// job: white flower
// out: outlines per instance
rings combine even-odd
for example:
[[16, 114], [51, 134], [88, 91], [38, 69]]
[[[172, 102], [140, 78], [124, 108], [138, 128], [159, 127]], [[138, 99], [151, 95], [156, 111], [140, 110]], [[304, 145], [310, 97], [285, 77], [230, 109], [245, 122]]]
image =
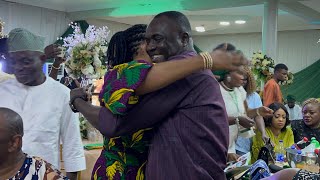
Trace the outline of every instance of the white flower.
[[107, 51], [107, 47], [105, 46], [101, 46], [101, 51], [105, 54]]
[[88, 65], [83, 68], [81, 70], [82, 73], [87, 76], [90, 75], [92, 75], [94, 72], [94, 67], [92, 65]]
[[267, 66], [270, 62], [268, 60], [264, 59], [262, 62], [263, 67], [264, 66]]
[[260, 53], [258, 55], [257, 53], [257, 58], [262, 59], [264, 58], [264, 55]]

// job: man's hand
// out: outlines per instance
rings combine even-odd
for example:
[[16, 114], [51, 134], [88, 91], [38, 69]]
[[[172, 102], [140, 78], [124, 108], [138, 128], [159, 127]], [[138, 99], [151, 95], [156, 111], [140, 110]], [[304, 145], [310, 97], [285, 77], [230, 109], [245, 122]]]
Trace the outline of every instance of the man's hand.
[[243, 65], [247, 65], [249, 62], [244, 56], [242, 53], [238, 52], [230, 52], [226, 51], [227, 47], [227, 45], [226, 43], [224, 49], [221, 49], [215, 50], [212, 52], [210, 54], [213, 60], [213, 69], [211, 70], [225, 70], [232, 71], [239, 70], [241, 69]]
[[87, 92], [85, 88], [76, 88], [70, 91], [70, 99], [73, 99], [77, 97], [82, 97], [84, 99], [88, 100], [88, 96]]
[[250, 128], [254, 126], [255, 125], [255, 121], [252, 119], [248, 117], [244, 116], [240, 116], [238, 117], [240, 125], [244, 127], [245, 128]]
[[44, 48], [45, 54], [48, 60], [49, 59], [53, 58], [55, 59], [54, 64], [60, 66], [60, 64], [61, 64], [66, 60], [61, 56], [63, 53], [62, 48], [57, 44], [51, 44]]

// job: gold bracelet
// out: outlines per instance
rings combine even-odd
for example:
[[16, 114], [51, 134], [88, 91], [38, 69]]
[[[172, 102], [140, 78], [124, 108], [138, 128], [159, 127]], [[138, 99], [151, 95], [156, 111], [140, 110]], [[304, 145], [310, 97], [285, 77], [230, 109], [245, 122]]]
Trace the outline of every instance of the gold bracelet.
[[211, 56], [208, 52], [201, 52], [200, 55], [203, 59], [204, 61], [204, 69], [212, 69], [213, 65], [213, 60]]
[[202, 57], [204, 65], [203, 69], [205, 70], [206, 68], [206, 59], [203, 53], [201, 51], [200, 56]]
[[58, 70], [60, 69], [60, 65], [59, 67], [55, 67], [52, 63], [52, 68]]
[[211, 56], [208, 52], [205, 52], [205, 56], [207, 57], [207, 64], [208, 62], [207, 67], [208, 69], [212, 69], [213, 64], [213, 60]]

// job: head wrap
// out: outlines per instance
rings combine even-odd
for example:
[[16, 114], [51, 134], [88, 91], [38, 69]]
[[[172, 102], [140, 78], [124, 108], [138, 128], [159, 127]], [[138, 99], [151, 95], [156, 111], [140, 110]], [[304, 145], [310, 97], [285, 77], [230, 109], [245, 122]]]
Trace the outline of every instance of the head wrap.
[[38, 36], [25, 29], [21, 28], [17, 28], [10, 31], [8, 41], [8, 46], [9, 52], [29, 51], [44, 52], [44, 42], [45, 38], [40, 36]]
[[290, 102], [296, 101], [296, 99], [294, 95], [287, 95], [287, 101]]
[[215, 76], [219, 76], [219, 77], [218, 81], [222, 81], [225, 77], [228, 73], [229, 75], [229, 71], [223, 70], [220, 70], [216, 71], [212, 71]]

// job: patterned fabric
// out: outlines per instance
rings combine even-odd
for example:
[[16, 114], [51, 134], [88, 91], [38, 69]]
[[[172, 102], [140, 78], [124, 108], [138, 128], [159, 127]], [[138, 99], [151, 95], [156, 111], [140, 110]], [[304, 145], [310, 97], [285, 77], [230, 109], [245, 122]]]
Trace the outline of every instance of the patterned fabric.
[[[109, 139], [104, 136], [104, 146], [101, 154], [96, 163], [92, 173], [92, 179], [97, 180], [144, 180], [144, 173], [147, 156], [149, 141], [152, 133], [151, 129], [144, 129], [127, 136], [117, 137]], [[142, 83], [151, 67], [152, 67], [152, 64], [139, 60], [141, 61], [134, 61], [116, 66], [105, 75], [104, 84], [100, 96], [100, 104], [108, 108], [113, 114], [123, 115], [130, 107], [138, 102], [138, 98], [134, 93], [135, 89]]]
[[291, 127], [293, 132], [294, 138], [294, 142], [296, 142], [296, 143], [303, 139], [305, 137], [307, 137], [310, 141], [312, 137], [314, 137], [318, 140], [320, 140], [320, 133], [319, 128], [313, 129], [309, 127], [306, 125], [305, 124], [303, 120], [299, 120], [295, 121], [291, 121]]
[[305, 170], [299, 170], [295, 176], [294, 176], [293, 180], [319, 180], [320, 178], [320, 174], [309, 172]]
[[27, 155], [25, 160], [24, 163], [20, 169], [17, 174], [6, 180], [68, 180], [68, 178], [62, 175], [62, 173], [56, 169], [50, 164], [38, 157], [31, 157]]
[[122, 115], [127, 111], [128, 105], [132, 104], [136, 104], [138, 97], [134, 95], [134, 90], [142, 83], [146, 76], [149, 70], [152, 66], [152, 64], [142, 60], [137, 61], [133, 61], [119, 65], [114, 67], [114, 69], [105, 74], [104, 80], [104, 84], [101, 92], [99, 96], [102, 105], [109, 109], [113, 114], [118, 114]]

